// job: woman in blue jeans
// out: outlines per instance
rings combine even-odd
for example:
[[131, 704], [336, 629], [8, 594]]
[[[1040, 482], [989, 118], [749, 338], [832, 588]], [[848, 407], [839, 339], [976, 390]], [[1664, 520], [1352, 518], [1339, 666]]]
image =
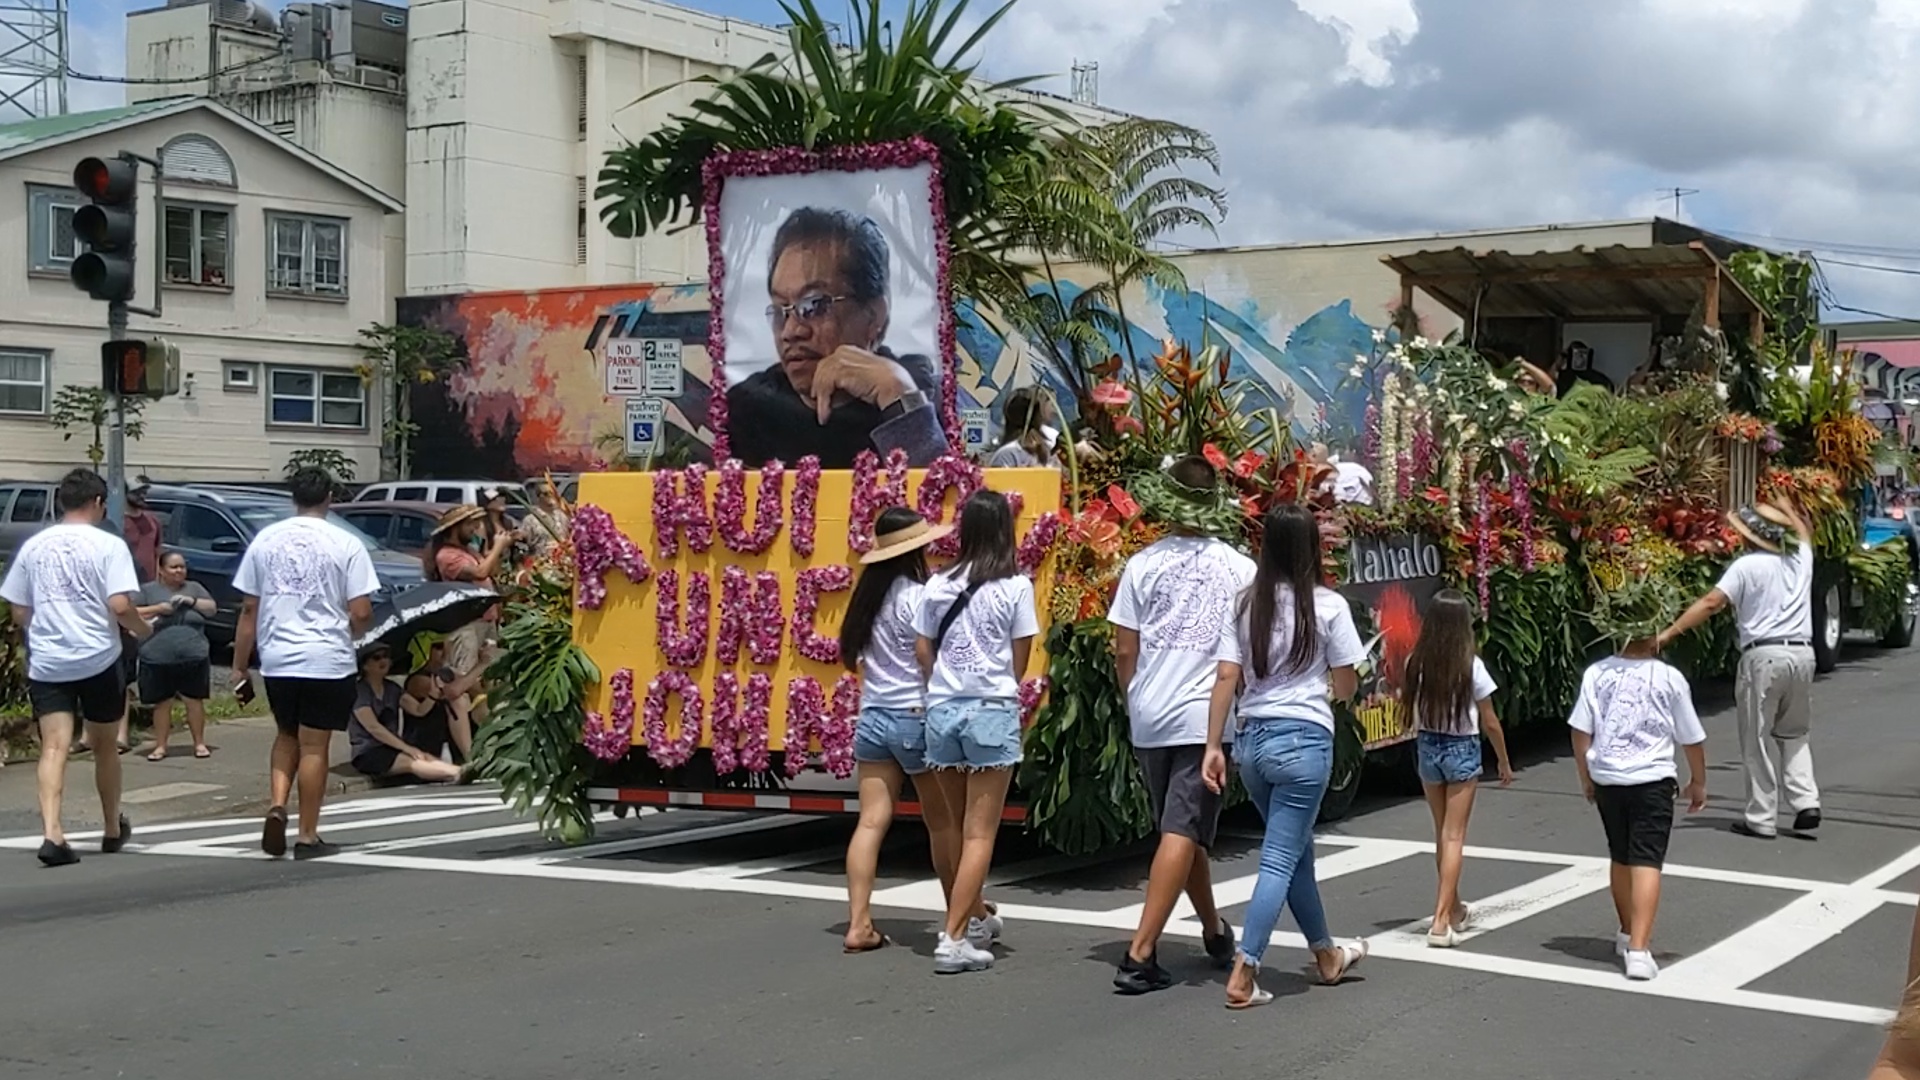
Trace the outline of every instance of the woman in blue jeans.
[[1221, 637], [1219, 678], [1212, 703], [1204, 776], [1210, 789], [1223, 792], [1227, 781], [1223, 739], [1226, 720], [1236, 703], [1241, 725], [1235, 743], [1242, 781], [1266, 822], [1257, 882], [1246, 914], [1241, 945], [1227, 988], [1227, 1008], [1242, 1009], [1267, 1004], [1273, 996], [1257, 986], [1256, 976], [1283, 904], [1290, 909], [1315, 958], [1315, 973], [1324, 984], [1336, 984], [1368, 953], [1365, 940], [1336, 945], [1329, 930], [1315, 878], [1312, 830], [1332, 772], [1334, 718], [1330, 695], [1350, 699], [1358, 686], [1354, 666], [1367, 656], [1345, 598], [1321, 585], [1322, 551], [1316, 518], [1304, 506], [1279, 505], [1266, 512], [1257, 574], [1243, 599], [1235, 626]]

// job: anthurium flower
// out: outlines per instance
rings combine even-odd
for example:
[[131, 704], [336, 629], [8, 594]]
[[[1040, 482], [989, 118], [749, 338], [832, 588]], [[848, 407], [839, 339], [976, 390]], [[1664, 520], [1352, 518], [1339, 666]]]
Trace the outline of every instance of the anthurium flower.
[[1107, 497], [1112, 507], [1120, 516], [1121, 520], [1130, 522], [1138, 518], [1142, 511], [1138, 503], [1120, 485], [1114, 484], [1107, 489]]
[[1115, 418], [1114, 425], [1116, 432], [1136, 435], [1144, 433], [1144, 426], [1140, 419], [1130, 414], [1124, 414]]
[[1244, 479], [1249, 478], [1265, 463], [1266, 457], [1257, 451], [1248, 450], [1235, 460], [1232, 466], [1233, 473], [1238, 477]]
[[1132, 401], [1132, 393], [1125, 385], [1114, 379], [1108, 379], [1091, 388], [1090, 397], [1094, 403], [1111, 408], [1123, 408]]
[[1211, 443], [1203, 445], [1202, 452], [1204, 457], [1216, 469], [1228, 469], [1229, 461], [1224, 453]]

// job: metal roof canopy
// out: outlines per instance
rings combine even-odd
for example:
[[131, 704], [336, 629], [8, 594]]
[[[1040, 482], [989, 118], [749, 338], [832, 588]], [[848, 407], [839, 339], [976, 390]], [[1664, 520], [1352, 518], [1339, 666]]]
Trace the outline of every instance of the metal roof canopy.
[[1750, 316], [1748, 332], [1758, 341], [1765, 321], [1757, 302], [1738, 284], [1704, 240], [1639, 247], [1617, 246], [1515, 254], [1503, 251], [1435, 250], [1381, 259], [1401, 277], [1403, 307], [1411, 304], [1413, 288], [1419, 288], [1469, 324], [1494, 318], [1551, 318], [1561, 321], [1639, 321], [1690, 316], [1696, 307], [1704, 305], [1704, 325], [1718, 329], [1725, 314]]

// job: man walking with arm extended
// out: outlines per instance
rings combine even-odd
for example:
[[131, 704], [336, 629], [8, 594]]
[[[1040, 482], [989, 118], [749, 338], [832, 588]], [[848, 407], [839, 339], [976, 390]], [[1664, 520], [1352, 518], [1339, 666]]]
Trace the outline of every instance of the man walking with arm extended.
[[[66, 840], [61, 823], [65, 768], [72, 744], [76, 719], [83, 720], [91, 743], [97, 747], [112, 747], [128, 703], [121, 661], [121, 629], [143, 639], [152, 631], [135, 610], [133, 595], [140, 588], [129, 548], [116, 536], [97, 527], [105, 514], [107, 488], [92, 470], [76, 469], [63, 478], [55, 494], [61, 520], [29, 538], [20, 548], [0, 587], [0, 594], [11, 606], [12, 620], [27, 632], [29, 696], [43, 745], [36, 773], [44, 833], [38, 857], [46, 866], [68, 865], [80, 859]], [[95, 778], [103, 813], [102, 853], [119, 852], [130, 834], [130, 822], [120, 813], [121, 765], [118, 755], [105, 750], [95, 755]]]
[[1770, 505], [1743, 508], [1727, 514], [1728, 522], [1753, 549], [1733, 561], [1716, 587], [1698, 600], [1658, 637], [1660, 647], [1701, 624], [1727, 605], [1733, 608], [1741, 651], [1735, 688], [1738, 729], [1748, 791], [1744, 820], [1733, 825], [1735, 833], [1768, 840], [1777, 836], [1779, 788], [1784, 785], [1796, 832], [1812, 831], [1822, 822], [1809, 739], [1811, 715], [1810, 690], [1814, 674], [1812, 590], [1815, 557], [1810, 527], [1784, 499]]
[[1207, 744], [1210, 704], [1221, 666], [1214, 657], [1222, 634], [1232, 634], [1240, 595], [1257, 571], [1252, 560], [1206, 532], [1208, 523], [1237, 520], [1237, 507], [1224, 514], [1218, 475], [1205, 458], [1195, 456], [1174, 462], [1162, 473], [1133, 485], [1135, 494], [1157, 519], [1175, 523], [1170, 535], [1133, 556], [1125, 565], [1109, 617], [1114, 626], [1118, 679], [1126, 694], [1132, 742], [1144, 775], [1159, 840], [1136, 933], [1112, 981], [1121, 994], [1142, 994], [1172, 986], [1173, 976], [1157, 963], [1157, 942], [1184, 891], [1201, 922], [1204, 949], [1217, 964], [1232, 963], [1235, 935], [1214, 902], [1209, 863], [1223, 796], [1206, 788], [1201, 769]]
[[289, 484], [296, 515], [262, 529], [245, 552], [233, 583], [244, 598], [235, 633], [233, 668], [236, 689], [245, 682], [256, 642], [267, 699], [278, 730], [271, 754], [271, 805], [263, 830], [262, 849], [275, 858], [286, 853], [287, 803], [298, 778], [299, 826], [293, 851], [296, 859], [319, 858], [337, 850], [318, 836], [318, 821], [326, 784], [332, 733], [347, 730], [356, 705], [358, 669], [353, 641], [372, 624], [371, 596], [379, 587], [370, 556], [360, 539], [329, 521], [333, 481], [323, 470], [307, 468], [294, 473]]

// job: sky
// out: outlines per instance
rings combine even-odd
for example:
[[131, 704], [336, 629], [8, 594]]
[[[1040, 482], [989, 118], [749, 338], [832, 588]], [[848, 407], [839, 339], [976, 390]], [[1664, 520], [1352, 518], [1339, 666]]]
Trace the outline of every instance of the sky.
[[[978, 57], [989, 77], [1054, 76], [1047, 88], [1064, 93], [1075, 61], [1099, 64], [1100, 104], [1202, 127], [1219, 143], [1230, 210], [1216, 237], [1182, 237], [1194, 245], [1306, 241], [1674, 214], [1673, 188], [1693, 189], [1681, 202], [1680, 219], [1743, 240], [1816, 254], [1825, 270], [1833, 318], [1920, 317], [1920, 0], [1018, 0]], [[71, 4], [73, 70], [106, 76], [123, 73], [123, 14], [161, 0], [77, 0]], [[773, 25], [785, 21], [777, 0], [682, 0], [682, 5]], [[120, 87], [75, 81], [69, 94], [74, 109], [119, 105]], [[830, 18], [846, 2], [820, 0]], [[906, 0], [884, 0], [890, 14], [904, 9]], [[998, 0], [973, 0], [982, 15]]]

